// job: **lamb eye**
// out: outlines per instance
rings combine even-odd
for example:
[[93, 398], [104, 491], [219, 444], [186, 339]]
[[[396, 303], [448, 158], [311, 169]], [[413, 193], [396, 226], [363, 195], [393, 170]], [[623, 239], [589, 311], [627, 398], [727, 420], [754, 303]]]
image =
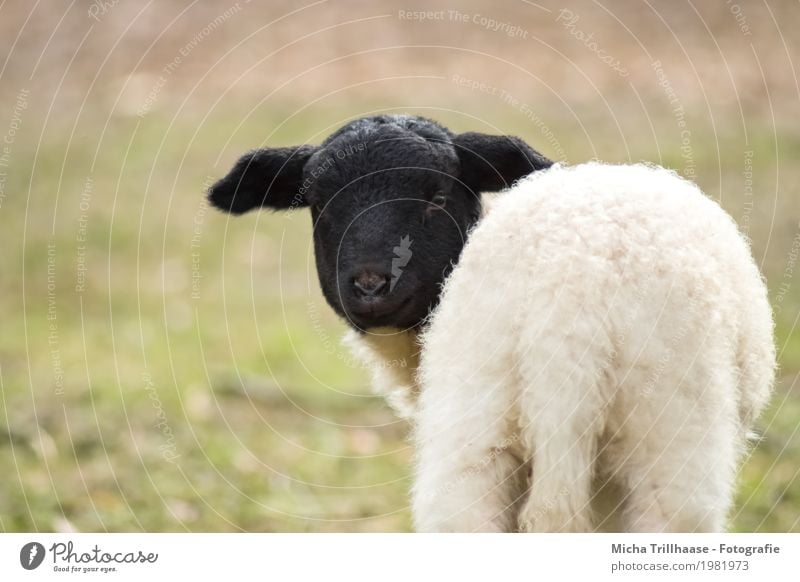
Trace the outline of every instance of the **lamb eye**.
[[436, 206], [443, 208], [446, 204], [447, 198], [445, 194], [441, 192], [437, 192], [432, 198], [431, 203]]

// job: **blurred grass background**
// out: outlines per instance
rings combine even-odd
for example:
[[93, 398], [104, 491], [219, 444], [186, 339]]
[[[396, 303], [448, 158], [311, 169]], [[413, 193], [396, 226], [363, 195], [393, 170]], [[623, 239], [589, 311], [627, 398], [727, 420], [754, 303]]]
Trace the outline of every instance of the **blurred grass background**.
[[[412, 112], [436, 118], [453, 129], [517, 134], [547, 155], [573, 164], [594, 157], [615, 162], [650, 160], [691, 176], [732, 214], [751, 238], [775, 305], [781, 371], [771, 407], [758, 423], [763, 435], [743, 466], [731, 527], [737, 531], [800, 531], [800, 415], [797, 254], [800, 248], [799, 108], [797, 2], [730, 3], [651, 2], [463, 2], [457, 10], [440, 2], [337, 1], [249, 3], [82, 1], [49, 6], [14, 0], [0, 4], [0, 94], [3, 106], [0, 121], [0, 326], [0, 529], [4, 531], [393, 531], [410, 529], [407, 495], [412, 454], [405, 440], [409, 429], [369, 392], [367, 375], [337, 342], [345, 326], [333, 316], [318, 292], [307, 214], [253, 214], [232, 220], [205, 207], [201, 193], [244, 150], [264, 144], [316, 143], [350, 118], [377, 112]], [[406, 14], [417, 10], [444, 10], [426, 21]]]

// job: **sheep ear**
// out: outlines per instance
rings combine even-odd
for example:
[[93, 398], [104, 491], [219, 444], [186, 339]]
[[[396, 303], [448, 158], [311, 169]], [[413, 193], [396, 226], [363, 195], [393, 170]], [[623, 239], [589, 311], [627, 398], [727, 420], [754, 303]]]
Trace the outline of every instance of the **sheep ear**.
[[208, 191], [209, 202], [215, 207], [234, 214], [240, 214], [257, 207], [266, 207], [277, 210], [308, 205], [300, 190], [304, 166], [313, 153], [317, 150], [316, 146], [303, 145], [291, 147], [257, 149], [243, 155], [226, 176], [214, 184]]
[[501, 190], [510, 186], [517, 180], [535, 171], [550, 167], [553, 162], [534, 150], [522, 140], [513, 136], [499, 136], [476, 133], [464, 133], [455, 136], [452, 140], [461, 164], [461, 180], [474, 192], [489, 192]]

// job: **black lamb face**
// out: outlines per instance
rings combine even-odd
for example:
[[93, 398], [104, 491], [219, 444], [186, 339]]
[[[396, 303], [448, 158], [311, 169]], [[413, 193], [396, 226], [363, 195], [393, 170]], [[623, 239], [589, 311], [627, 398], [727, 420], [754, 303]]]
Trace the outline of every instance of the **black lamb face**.
[[357, 120], [336, 131], [319, 146], [258, 149], [242, 157], [230, 173], [211, 188], [208, 197], [214, 206], [237, 214], [259, 206], [280, 209], [310, 205], [313, 226], [316, 266], [323, 294], [332, 308], [358, 330], [380, 327], [408, 328], [420, 325], [437, 301], [442, 282], [459, 257], [469, 231], [481, 213], [480, 192], [500, 190], [530, 172], [551, 166], [550, 162], [517, 138], [470, 133], [455, 135], [431, 120], [407, 116], [377, 116]]
[[426, 315], [436, 300], [441, 283], [463, 248], [468, 230], [480, 213], [480, 198], [458, 182], [459, 162], [448, 133], [434, 126], [428, 127], [428, 139], [396, 123], [369, 123], [333, 137], [311, 157], [305, 169], [306, 199], [310, 205], [314, 228], [315, 259], [322, 289], [329, 304], [355, 327], [362, 329], [383, 326], [405, 328], [417, 325]]

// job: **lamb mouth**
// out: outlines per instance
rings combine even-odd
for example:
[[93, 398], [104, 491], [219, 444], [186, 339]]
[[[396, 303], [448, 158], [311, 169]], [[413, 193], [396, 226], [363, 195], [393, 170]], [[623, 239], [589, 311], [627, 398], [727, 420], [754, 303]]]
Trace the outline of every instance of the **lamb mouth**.
[[414, 327], [415, 323], [409, 323], [411, 314], [409, 307], [411, 306], [413, 298], [409, 296], [400, 302], [392, 305], [386, 304], [379, 304], [371, 305], [368, 310], [348, 309], [345, 315], [349, 322], [356, 327], [363, 330], [379, 327]]

